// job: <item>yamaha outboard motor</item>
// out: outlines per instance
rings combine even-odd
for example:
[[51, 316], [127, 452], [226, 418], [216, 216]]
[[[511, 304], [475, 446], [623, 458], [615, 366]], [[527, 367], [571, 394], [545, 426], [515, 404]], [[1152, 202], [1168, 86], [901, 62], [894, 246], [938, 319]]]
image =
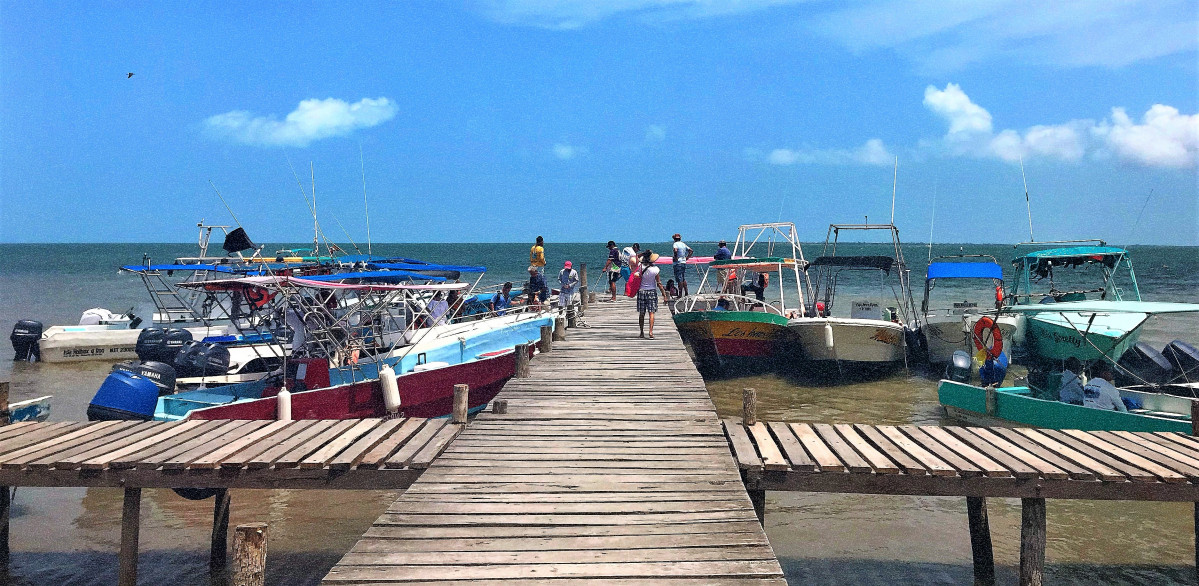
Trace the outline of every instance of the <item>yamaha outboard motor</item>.
[[1176, 339], [1163, 349], [1162, 353], [1173, 366], [1173, 376], [1169, 382], [1190, 382], [1199, 379], [1199, 350], [1187, 343]]
[[972, 374], [972, 358], [969, 353], [963, 350], [958, 350], [953, 353], [950, 361], [947, 365], [945, 374], [945, 378], [952, 381], [963, 383], [970, 383]]
[[145, 328], [139, 334], [136, 346], [137, 355], [142, 360], [163, 362], [169, 364], [173, 362], [183, 344], [193, 339], [189, 330], [174, 328], [169, 329], [153, 328]]
[[10, 335], [10, 339], [15, 352], [14, 360], [36, 361], [40, 359], [40, 339], [43, 332], [43, 324], [37, 321], [29, 320], [20, 320], [15, 325]]
[[158, 389], [159, 396], [170, 394], [174, 392], [176, 375], [174, 368], [168, 364], [155, 361], [124, 361], [113, 366], [112, 372], [120, 370], [144, 377], [153, 381]]
[[212, 343], [203, 343], [199, 345], [200, 350], [194, 356], [193, 365], [199, 376], [220, 376], [228, 373], [231, 358], [230, 351], [223, 345]]
[[125, 370], [114, 370], [105, 380], [89, 404], [87, 414], [89, 421], [104, 420], [152, 420], [159, 396], [159, 388], [154, 380]]
[[1161, 353], [1146, 343], [1140, 342], [1125, 352], [1119, 359], [1116, 368], [1116, 378], [1115, 382], [1117, 386], [1144, 385], [1160, 385], [1165, 383], [1172, 377], [1173, 367], [1170, 361]]
[[183, 343], [176, 355], [173, 361], [173, 366], [176, 372], [177, 378], [188, 378], [200, 375], [194, 366], [196, 356], [201, 350], [201, 343], [192, 340]]
[[186, 329], [174, 328], [165, 329], [165, 347], [164, 352], [158, 360], [169, 364], [173, 363], [175, 358], [186, 343], [193, 340], [192, 333]]

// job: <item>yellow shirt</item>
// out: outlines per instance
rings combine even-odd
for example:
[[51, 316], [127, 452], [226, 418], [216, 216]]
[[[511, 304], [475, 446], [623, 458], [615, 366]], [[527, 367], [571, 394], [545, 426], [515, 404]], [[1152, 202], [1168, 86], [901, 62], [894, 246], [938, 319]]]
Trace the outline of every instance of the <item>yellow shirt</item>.
[[545, 264], [544, 250], [543, 246], [535, 245], [530, 249], [530, 265], [537, 267], [544, 267], [546, 263]]

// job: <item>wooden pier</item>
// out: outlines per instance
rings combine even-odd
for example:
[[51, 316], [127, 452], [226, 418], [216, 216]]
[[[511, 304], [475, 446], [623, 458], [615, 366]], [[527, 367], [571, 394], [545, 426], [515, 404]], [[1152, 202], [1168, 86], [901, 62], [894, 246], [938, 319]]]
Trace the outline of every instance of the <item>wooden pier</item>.
[[536, 356], [529, 377], [511, 380], [498, 398], [507, 402], [506, 414], [482, 413], [368, 531], [325, 578], [325, 584], [476, 581], [489, 584], [508, 580], [569, 579], [570, 584], [785, 584], [781, 570], [759, 522], [703, 382], [685, 350], [663, 305], [652, 340], [638, 338], [637, 316], [631, 301], [612, 303], [592, 303], [585, 317], [586, 326], [569, 330], [565, 341], [550, 341], [550, 352]]
[[463, 428], [447, 419], [404, 419], [269, 421], [235, 421], [227, 420], [172, 422], [118, 421], [92, 422], [21, 423], [0, 427], [0, 568], [8, 569], [9, 486], [61, 487], [111, 487], [124, 489], [119, 584], [136, 584], [141, 489], [146, 488], [214, 489], [214, 518], [211, 548], [213, 569], [223, 569], [226, 559], [230, 488], [285, 489], [401, 489], [410, 485]]

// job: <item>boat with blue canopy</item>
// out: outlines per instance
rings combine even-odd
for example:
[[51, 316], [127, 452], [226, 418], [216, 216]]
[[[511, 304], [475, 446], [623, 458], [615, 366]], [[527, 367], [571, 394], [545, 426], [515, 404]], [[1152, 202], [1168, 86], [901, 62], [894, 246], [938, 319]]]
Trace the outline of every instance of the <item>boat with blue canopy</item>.
[[[997, 358], [1006, 346], [1016, 342], [1018, 320], [1016, 316], [1000, 314], [1004, 297], [1003, 287], [1004, 281], [1003, 270], [994, 257], [987, 255], [952, 255], [934, 258], [927, 269], [921, 311], [923, 315], [923, 330], [927, 344], [929, 362], [936, 364], [946, 363], [956, 351], [964, 351], [971, 355], [984, 352]], [[987, 284], [982, 288], [976, 286], [980, 281]]]

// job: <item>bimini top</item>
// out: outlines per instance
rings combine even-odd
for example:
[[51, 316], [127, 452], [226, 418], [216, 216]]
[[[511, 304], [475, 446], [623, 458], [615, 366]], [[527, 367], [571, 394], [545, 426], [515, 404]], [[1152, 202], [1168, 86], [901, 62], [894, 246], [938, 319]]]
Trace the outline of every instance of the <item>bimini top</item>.
[[1003, 312], [1026, 313], [1030, 314], [1043, 313], [1083, 312], [1088, 313], [1128, 313], [1159, 314], [1199, 312], [1199, 304], [1159, 302], [1090, 300], [1041, 304], [1016, 305], [1004, 307]]
[[426, 290], [461, 290], [469, 287], [469, 283], [405, 284], [351, 284], [326, 282], [287, 276], [260, 276], [235, 279], [227, 279], [199, 282], [179, 283], [181, 287], [211, 291], [230, 291], [288, 285], [297, 287], [338, 290], [371, 291]]
[[423, 280], [439, 282], [445, 281], [445, 277], [428, 275], [402, 270], [385, 270], [381, 271], [368, 271], [350, 272], [304, 277], [305, 280], [321, 282], [329, 282], [353, 279], [368, 279], [376, 281], [395, 282], [403, 280]]
[[1044, 259], [1055, 259], [1054, 265], [1063, 265], [1067, 262], [1055, 262], [1059, 259], [1066, 261], [1073, 261], [1073, 264], [1080, 264], [1086, 262], [1102, 262], [1106, 264], [1110, 261], [1113, 265], [1120, 256], [1129, 256], [1129, 252], [1122, 248], [1106, 246], [1076, 246], [1050, 249], [1035, 251], [1013, 259], [1013, 264], [1019, 264], [1025, 262], [1037, 262]]
[[121, 266], [120, 270], [136, 273], [142, 273], [156, 271], [209, 271], [232, 274], [262, 274], [261, 267], [280, 269], [289, 268], [289, 265], [270, 263], [247, 263], [231, 265], [201, 264], [170, 264], [148, 265], [131, 265]]
[[812, 266], [821, 266], [855, 268], [870, 268], [882, 270], [888, 273], [895, 262], [894, 258], [887, 256], [821, 256], [812, 261]]
[[487, 271], [486, 267], [480, 266], [450, 265], [445, 265], [415, 261], [413, 262], [368, 262], [370, 266], [381, 269], [385, 269], [415, 271], [451, 271], [471, 273], [483, 273]]
[[806, 268], [806, 264], [802, 261], [792, 258], [776, 257], [763, 257], [761, 258], [742, 258], [712, 261], [710, 263], [710, 267], [719, 269], [728, 268], [739, 268], [753, 271], [770, 270], [778, 270], [784, 267], [790, 268], [795, 267]]
[[927, 280], [951, 278], [989, 278], [1003, 281], [1002, 267], [992, 262], [940, 262], [930, 264], [927, 271]]

